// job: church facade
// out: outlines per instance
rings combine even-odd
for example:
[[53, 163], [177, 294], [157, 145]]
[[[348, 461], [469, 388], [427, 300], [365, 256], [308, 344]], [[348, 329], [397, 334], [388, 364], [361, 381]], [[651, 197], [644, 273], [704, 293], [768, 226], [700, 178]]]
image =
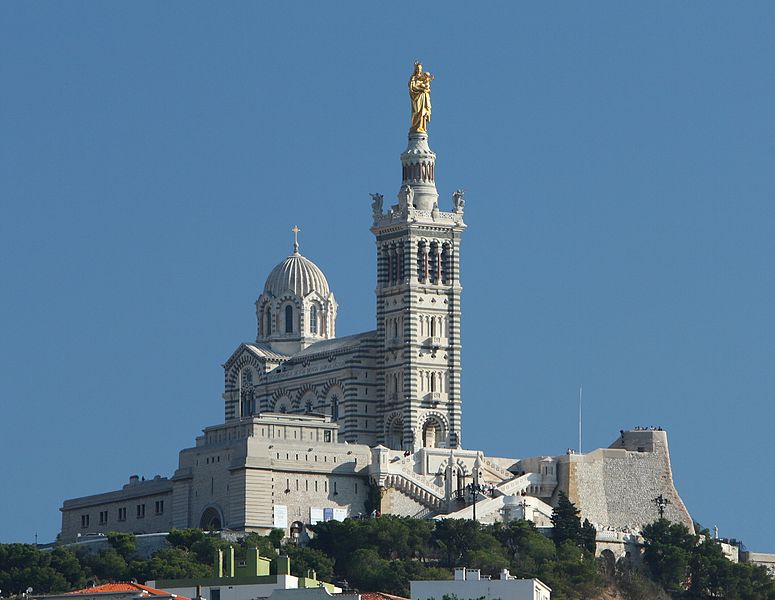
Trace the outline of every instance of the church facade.
[[[547, 525], [558, 491], [565, 491], [591, 521], [610, 527], [636, 526], [655, 519], [651, 493], [670, 498], [666, 516], [691, 525], [691, 519], [673, 485], [665, 432], [624, 431], [611, 448], [582, 455], [545, 456], [526, 459], [490, 457], [462, 446], [460, 257], [465, 205], [463, 191], [455, 192], [448, 210], [442, 210], [436, 188], [435, 160], [425, 127], [431, 112], [428, 98], [426, 117], [414, 115], [406, 149], [401, 155], [401, 183], [396, 204], [385, 207], [383, 195], [372, 194], [371, 228], [376, 242], [376, 329], [343, 337], [336, 337], [337, 302], [323, 272], [294, 245], [293, 252], [270, 272], [255, 303], [257, 325], [255, 341], [240, 344], [224, 364], [224, 423], [205, 428], [195, 445], [180, 452], [179, 467], [171, 477], [141, 480], [134, 476], [120, 490], [63, 502], [61, 540], [71, 542], [80, 536], [110, 531], [149, 533], [188, 527], [265, 532], [272, 528], [283, 528], [289, 537], [303, 537], [309, 523], [381, 512], [428, 518], [472, 518], [476, 498], [477, 520], [488, 521], [523, 517]], [[623, 496], [622, 481], [633, 491]]]

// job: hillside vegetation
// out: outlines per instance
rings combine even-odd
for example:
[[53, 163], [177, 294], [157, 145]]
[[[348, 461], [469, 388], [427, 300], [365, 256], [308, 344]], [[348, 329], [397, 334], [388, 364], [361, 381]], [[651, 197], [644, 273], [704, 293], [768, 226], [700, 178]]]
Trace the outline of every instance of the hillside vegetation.
[[[482, 575], [497, 577], [504, 567], [517, 577], [539, 578], [551, 587], [554, 600], [588, 599], [593, 600], [700, 600], [716, 598], [735, 600], [775, 600], [775, 581], [769, 578], [764, 568], [729, 562], [713, 539], [693, 535], [682, 525], [660, 520], [646, 527], [643, 566], [638, 568], [629, 562], [596, 559], [590, 550], [595, 530], [579, 522], [576, 509], [565, 498], [555, 512], [555, 540], [547, 539], [528, 521], [482, 525], [469, 520], [430, 521], [388, 516], [375, 519], [349, 519], [343, 522], [330, 521], [311, 526], [315, 536], [306, 547], [283, 544], [281, 530], [264, 537], [253, 533], [240, 540], [238, 551], [257, 546], [263, 556], [272, 556], [281, 551], [290, 556], [293, 575], [304, 575], [313, 568], [320, 580], [335, 581], [362, 591], [381, 591], [408, 597], [410, 580], [450, 578], [453, 566], [481, 569]], [[29, 544], [0, 544], [0, 588], [5, 596], [19, 594], [31, 586], [35, 595], [70, 590], [85, 586], [88, 581], [145, 580], [212, 576], [215, 550], [231, 545], [216, 535], [207, 535], [196, 529], [171, 531], [167, 546], [146, 559], [137, 558], [134, 536], [126, 534], [108, 534], [109, 548], [94, 554], [84, 549], [58, 546], [51, 550], [40, 550]]]

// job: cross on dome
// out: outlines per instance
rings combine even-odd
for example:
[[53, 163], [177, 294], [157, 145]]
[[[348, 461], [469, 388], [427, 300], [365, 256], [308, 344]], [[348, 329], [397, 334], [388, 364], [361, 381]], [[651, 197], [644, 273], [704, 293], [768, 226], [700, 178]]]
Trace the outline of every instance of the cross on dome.
[[294, 254], [299, 254], [299, 252], [298, 233], [301, 231], [296, 224], [291, 230], [294, 234]]

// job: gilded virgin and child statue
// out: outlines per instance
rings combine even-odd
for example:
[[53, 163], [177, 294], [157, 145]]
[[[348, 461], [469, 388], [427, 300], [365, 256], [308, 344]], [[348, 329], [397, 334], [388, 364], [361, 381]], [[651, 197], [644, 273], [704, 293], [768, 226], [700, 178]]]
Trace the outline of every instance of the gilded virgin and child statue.
[[421, 62], [416, 62], [414, 66], [414, 71], [408, 83], [412, 114], [410, 132], [427, 133], [427, 124], [431, 118], [430, 82], [434, 79], [431, 73], [423, 71]]

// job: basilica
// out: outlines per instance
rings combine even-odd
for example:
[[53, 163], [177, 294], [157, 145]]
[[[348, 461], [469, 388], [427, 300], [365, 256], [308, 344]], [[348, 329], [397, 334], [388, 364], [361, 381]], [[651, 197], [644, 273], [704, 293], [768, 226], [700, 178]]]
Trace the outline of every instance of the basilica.
[[[435, 155], [429, 144], [431, 76], [417, 63], [409, 83], [412, 117], [406, 148], [400, 156], [401, 176], [396, 203], [386, 206], [382, 194], [371, 194], [371, 230], [375, 237], [376, 319], [374, 330], [336, 337], [337, 301], [322, 270], [303, 254], [296, 238], [291, 253], [270, 272], [255, 302], [256, 328], [254, 341], [240, 343], [224, 363], [224, 421], [205, 428], [194, 445], [181, 451], [177, 470], [170, 476], [145, 480], [133, 475], [122, 489], [63, 502], [61, 540], [72, 541], [83, 535], [112, 531], [150, 533], [188, 527], [245, 532], [282, 528], [290, 538], [303, 539], [307, 525], [326, 520], [387, 513], [424, 518], [474, 518], [485, 522], [523, 518], [547, 527], [559, 492], [564, 491], [596, 526], [621, 530], [635, 528], [656, 518], [653, 498], [666, 498], [666, 517], [692, 525], [691, 519], [673, 484], [665, 431], [623, 430], [610, 447], [588, 453], [524, 458], [495, 457], [463, 446], [462, 428], [460, 303], [462, 290], [459, 258], [464, 230], [465, 195], [458, 190], [448, 202], [440, 201], [436, 188]], [[486, 406], [486, 398], [476, 398], [477, 405]]]

